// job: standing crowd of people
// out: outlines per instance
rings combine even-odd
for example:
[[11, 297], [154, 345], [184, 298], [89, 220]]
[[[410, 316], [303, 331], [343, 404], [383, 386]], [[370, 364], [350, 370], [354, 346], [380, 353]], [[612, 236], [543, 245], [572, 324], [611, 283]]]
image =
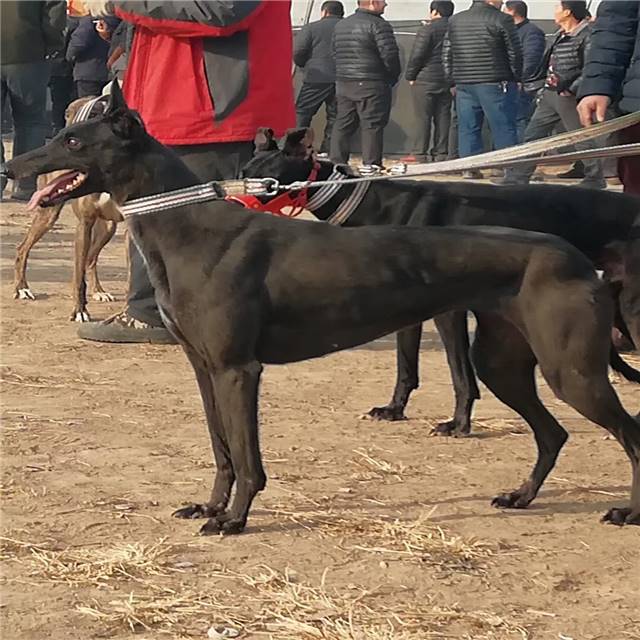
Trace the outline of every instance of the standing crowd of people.
[[[109, 80], [121, 81], [128, 105], [140, 114], [150, 134], [173, 149], [202, 181], [234, 179], [254, 152], [253, 139], [259, 127], [270, 126], [278, 138], [296, 123], [305, 128], [324, 104], [327, 123], [319, 152], [339, 164], [348, 162], [355, 133], [360, 129], [363, 174], [375, 174], [383, 168], [383, 135], [390, 118], [393, 90], [402, 75], [399, 49], [391, 24], [384, 19], [386, 0], [358, 0], [356, 12], [346, 17], [341, 1], [324, 1], [321, 20], [305, 25], [291, 41], [290, 1], [262, 0], [143, 2], [132, 0], [48, 0], [25, 2], [4, 0], [0, 5], [2, 36], [1, 65], [2, 107], [10, 105], [14, 131], [14, 155], [42, 146], [47, 136], [63, 127], [65, 108], [77, 96], [99, 95]], [[640, 111], [640, 0], [602, 0], [594, 24], [584, 0], [559, 0], [555, 12], [556, 34], [547, 45], [544, 33], [528, 19], [528, 5], [520, 0], [472, 0], [471, 7], [455, 14], [453, 1], [435, 0], [429, 6], [429, 18], [418, 30], [404, 73], [412, 92], [416, 114], [414, 161], [435, 161], [478, 154], [487, 148], [485, 119], [492, 148], [499, 149], [548, 136], [559, 126], [571, 131], [615, 112]], [[161, 342], [170, 340], [159, 315], [144, 264], [135, 246], [130, 244], [130, 288], [125, 309], [107, 322], [83, 324], [78, 333], [85, 339], [113, 342]], [[606, 188], [601, 161], [591, 160], [572, 170], [587, 188]], [[640, 158], [628, 158], [620, 162], [620, 176], [626, 191], [640, 192]], [[534, 175], [534, 162], [495, 179], [502, 184], [526, 184]], [[13, 185], [12, 199], [28, 200], [36, 183], [21, 181]], [[305, 77], [295, 101], [291, 79], [292, 61], [301, 68]], [[640, 139], [640, 126], [624, 131], [626, 143]], [[47, 86], [51, 93], [53, 123], [47, 122]], [[590, 149], [595, 143], [586, 141], [577, 148]]]

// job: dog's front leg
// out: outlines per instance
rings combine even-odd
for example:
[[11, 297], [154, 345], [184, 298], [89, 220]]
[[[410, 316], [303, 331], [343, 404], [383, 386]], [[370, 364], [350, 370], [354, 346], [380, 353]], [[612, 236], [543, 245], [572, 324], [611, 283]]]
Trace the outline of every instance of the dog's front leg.
[[445, 348], [455, 394], [455, 407], [454, 416], [452, 420], [439, 424], [433, 431], [433, 435], [458, 437], [469, 435], [471, 428], [471, 415], [474, 401], [480, 397], [475, 374], [469, 355], [470, 346], [468, 332], [466, 311], [455, 311], [435, 316], [434, 321]]
[[211, 518], [224, 512], [227, 506], [235, 478], [228, 444], [223, 425], [218, 415], [211, 371], [204, 360], [189, 347], [183, 345], [195, 372], [203, 404], [216, 465], [216, 472], [211, 497], [206, 504], [193, 503], [172, 513], [175, 517], [191, 519], [196, 518]]
[[69, 320], [80, 322], [86, 322], [91, 320], [86, 307], [87, 302], [85, 272], [87, 257], [91, 240], [92, 229], [96, 218], [89, 219], [81, 218], [78, 222], [76, 229], [74, 269], [72, 287], [72, 294], [74, 298], [74, 308]]
[[419, 383], [418, 372], [419, 354], [422, 331], [422, 325], [420, 324], [399, 331], [396, 336], [397, 346], [397, 375], [396, 384], [392, 398], [388, 405], [381, 407], [375, 407], [369, 411], [369, 416], [381, 420], [395, 421], [406, 419], [404, 413], [411, 392], [417, 388]]
[[100, 253], [112, 238], [116, 231], [117, 223], [111, 220], [103, 220], [98, 218], [95, 223], [92, 235], [91, 244], [90, 248], [88, 252], [86, 267], [86, 275], [89, 282], [89, 289], [93, 300], [104, 302], [110, 302], [115, 300], [114, 296], [104, 290], [98, 276], [97, 263]]
[[233, 468], [236, 479], [236, 491], [231, 507], [225, 512], [207, 521], [200, 531], [203, 535], [223, 532], [227, 534], [239, 533], [244, 529], [251, 504], [256, 494], [266, 486], [266, 477], [262, 464], [258, 433], [258, 390], [262, 367], [257, 361], [245, 365], [218, 369], [214, 374], [214, 386], [219, 413], [229, 445]]

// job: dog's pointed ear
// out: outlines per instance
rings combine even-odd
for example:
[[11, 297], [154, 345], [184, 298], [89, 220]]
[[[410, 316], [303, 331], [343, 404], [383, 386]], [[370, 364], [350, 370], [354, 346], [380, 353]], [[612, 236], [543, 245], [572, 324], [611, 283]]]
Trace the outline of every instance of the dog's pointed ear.
[[125, 140], [132, 140], [138, 138], [144, 134], [146, 130], [143, 122], [140, 116], [137, 112], [128, 109], [122, 110], [122, 109], [108, 117], [111, 127], [115, 135]]
[[301, 157], [310, 157], [313, 152], [313, 144], [314, 134], [312, 129], [308, 128], [301, 128], [288, 131], [285, 137], [283, 148], [284, 153], [287, 155]]
[[105, 115], [111, 114], [123, 109], [128, 109], [128, 107], [118, 81], [114, 80], [111, 85], [110, 97], [108, 107]]
[[265, 127], [260, 127], [257, 131], [254, 141], [256, 151], [269, 151], [278, 150], [278, 146], [274, 136], [274, 132], [273, 129]]

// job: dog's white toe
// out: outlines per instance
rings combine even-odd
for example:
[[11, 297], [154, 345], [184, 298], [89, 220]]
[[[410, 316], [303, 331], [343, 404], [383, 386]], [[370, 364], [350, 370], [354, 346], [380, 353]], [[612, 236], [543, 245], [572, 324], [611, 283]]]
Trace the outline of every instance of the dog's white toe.
[[17, 290], [14, 297], [21, 300], [36, 300], [35, 296], [29, 288], [22, 288]]
[[84, 311], [80, 312], [76, 312], [73, 318], [74, 322], [90, 322], [90, 317], [88, 313]]
[[100, 302], [112, 302], [116, 300], [114, 295], [104, 291], [102, 292], [96, 292], [92, 294], [92, 300]]

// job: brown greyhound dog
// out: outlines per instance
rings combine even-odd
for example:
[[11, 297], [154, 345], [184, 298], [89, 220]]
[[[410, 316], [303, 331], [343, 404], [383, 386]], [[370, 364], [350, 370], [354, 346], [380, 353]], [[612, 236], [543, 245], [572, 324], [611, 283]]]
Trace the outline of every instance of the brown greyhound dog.
[[[89, 292], [93, 300], [103, 302], [114, 301], [114, 296], [104, 290], [98, 276], [97, 265], [99, 254], [115, 233], [118, 222], [123, 219], [109, 196], [105, 194], [90, 194], [71, 200], [71, 207], [77, 219], [74, 253], [74, 266], [71, 291], [74, 303], [70, 319], [77, 322], [85, 322], [90, 320], [87, 304], [85, 273], [89, 283]], [[46, 233], [52, 229], [59, 217], [65, 203], [61, 203], [53, 207], [38, 207], [24, 238], [17, 246], [15, 263], [14, 298], [24, 300], [36, 300], [26, 278], [27, 263], [31, 249]], [[72, 102], [67, 109], [66, 115], [67, 126], [75, 121], [81, 109], [93, 101], [94, 97], [83, 97]], [[38, 177], [39, 189], [59, 175], [59, 171]]]

